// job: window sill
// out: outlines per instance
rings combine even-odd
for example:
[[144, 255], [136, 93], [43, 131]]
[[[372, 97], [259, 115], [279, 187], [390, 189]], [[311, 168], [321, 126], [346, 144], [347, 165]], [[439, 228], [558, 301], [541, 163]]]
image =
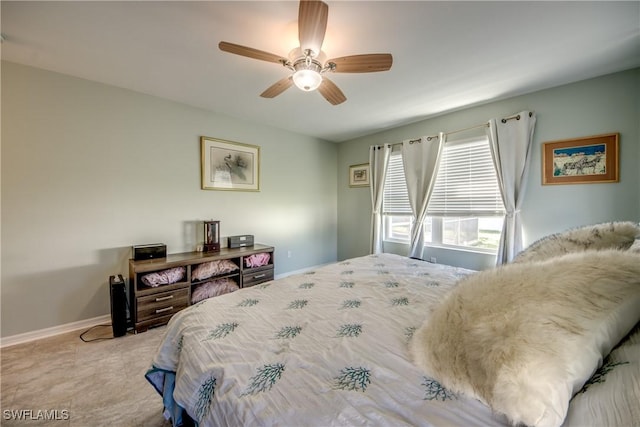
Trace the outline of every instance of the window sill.
[[[497, 250], [456, 246], [451, 245], [427, 243], [423, 246], [426, 248], [432, 248], [444, 250], [464, 252], [492, 256], [497, 256]], [[404, 245], [409, 246], [410, 242], [405, 240], [395, 239], [390, 239], [388, 238], [383, 240], [383, 243], [387, 243]]]
[[424, 248], [432, 248], [448, 250], [453, 251], [465, 252], [485, 255], [496, 256], [497, 254], [497, 250], [486, 249], [480, 248], [476, 248], [457, 246], [442, 244], [425, 243]]

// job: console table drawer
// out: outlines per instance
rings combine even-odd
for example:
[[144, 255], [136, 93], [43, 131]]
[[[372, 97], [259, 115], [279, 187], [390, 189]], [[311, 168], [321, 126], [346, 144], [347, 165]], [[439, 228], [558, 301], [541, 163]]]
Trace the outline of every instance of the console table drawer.
[[243, 273], [243, 287], [250, 287], [268, 281], [273, 280], [274, 276], [274, 272], [273, 265], [262, 268], [249, 272]]
[[189, 288], [182, 289], [166, 292], [162, 292], [138, 298], [137, 301], [137, 317], [138, 321], [142, 321], [162, 316], [171, 315], [185, 308], [189, 305]]

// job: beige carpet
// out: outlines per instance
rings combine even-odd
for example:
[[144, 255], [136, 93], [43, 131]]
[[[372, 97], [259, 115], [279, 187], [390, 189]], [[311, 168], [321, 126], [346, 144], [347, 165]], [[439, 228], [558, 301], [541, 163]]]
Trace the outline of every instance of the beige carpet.
[[[166, 328], [160, 327], [143, 333], [94, 342], [84, 342], [78, 337], [84, 330], [0, 349], [1, 362], [0, 381], [1, 407], [0, 426], [53, 426], [57, 427], [76, 426], [80, 427], [95, 426], [134, 426], [167, 427], [171, 425], [162, 416], [163, 407], [161, 398], [143, 376]], [[95, 328], [83, 336], [88, 340], [113, 336], [109, 326]], [[46, 416], [59, 419], [44, 420]], [[22, 420], [14, 419], [21, 416]]]

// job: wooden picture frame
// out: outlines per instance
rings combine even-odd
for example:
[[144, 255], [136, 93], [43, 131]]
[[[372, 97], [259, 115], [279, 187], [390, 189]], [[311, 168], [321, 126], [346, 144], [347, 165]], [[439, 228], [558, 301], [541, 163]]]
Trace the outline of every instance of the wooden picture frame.
[[351, 165], [349, 168], [349, 187], [365, 187], [370, 185], [370, 167], [368, 163], [366, 164]]
[[542, 144], [542, 185], [593, 183], [607, 183], [619, 181], [619, 133], [612, 133], [572, 139], [546, 142]]
[[206, 190], [260, 191], [260, 147], [258, 146], [202, 136], [201, 141], [201, 189]]

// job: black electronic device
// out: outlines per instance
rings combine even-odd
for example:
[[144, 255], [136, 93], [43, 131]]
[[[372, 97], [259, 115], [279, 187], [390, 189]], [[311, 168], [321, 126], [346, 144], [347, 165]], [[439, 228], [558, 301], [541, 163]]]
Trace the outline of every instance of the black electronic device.
[[127, 331], [127, 303], [125, 286], [125, 282], [122, 276], [118, 274], [109, 278], [111, 309], [111, 315], [113, 334], [114, 337], [119, 337], [125, 335]]
[[161, 243], [138, 245], [132, 247], [132, 256], [134, 260], [143, 260], [161, 258], [166, 258], [167, 252], [166, 245]]
[[254, 245], [254, 235], [239, 235], [235, 236], [228, 236], [228, 248], [236, 248], [252, 246]]

